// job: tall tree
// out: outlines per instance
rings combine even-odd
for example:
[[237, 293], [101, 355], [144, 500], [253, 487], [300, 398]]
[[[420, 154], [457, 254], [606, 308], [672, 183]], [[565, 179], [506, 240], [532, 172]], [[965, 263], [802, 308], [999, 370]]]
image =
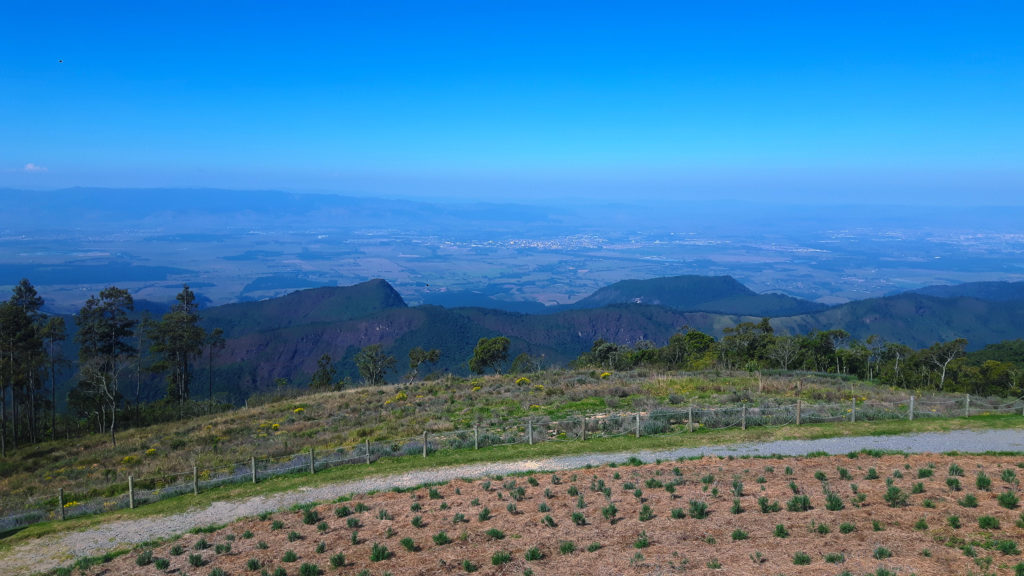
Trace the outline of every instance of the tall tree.
[[318, 366], [311, 379], [310, 387], [319, 390], [326, 390], [331, 386], [335, 379], [337, 371], [333, 365], [333, 360], [329, 353], [324, 353], [318, 360]]
[[184, 414], [184, 408], [191, 395], [192, 367], [191, 358], [202, 354], [205, 336], [205, 332], [199, 325], [200, 318], [194, 292], [186, 284], [176, 298], [176, 302], [171, 311], [164, 315], [160, 321], [154, 323], [149, 335], [152, 344], [150, 350], [156, 357], [153, 366], [154, 371], [164, 372], [168, 383], [167, 398], [177, 403], [180, 419]]
[[65, 318], [59, 316], [49, 317], [43, 326], [41, 334], [46, 346], [49, 365], [50, 391], [51, 395], [50, 404], [50, 434], [51, 440], [55, 439], [56, 433], [56, 421], [55, 417], [56, 407], [56, 375], [58, 366], [63, 366], [68, 363], [61, 353], [61, 348], [58, 344], [67, 339]]
[[948, 342], [936, 343], [924, 352], [925, 356], [930, 364], [935, 366], [940, 373], [940, 377], [938, 386], [939, 390], [943, 390], [949, 365], [956, 359], [963, 356], [967, 345], [967, 340], [963, 338], [959, 338]]
[[478, 342], [473, 351], [473, 355], [469, 360], [469, 369], [475, 373], [481, 374], [490, 369], [495, 371], [499, 375], [502, 367], [508, 358], [510, 343], [509, 338], [502, 336], [491, 338], [481, 338]]
[[409, 362], [410, 370], [408, 374], [408, 382], [411, 383], [418, 377], [420, 367], [426, 364], [432, 364], [437, 362], [440, 358], [440, 349], [425, 350], [423, 347], [418, 346], [409, 351]]
[[362, 378], [368, 385], [379, 385], [384, 383], [387, 372], [396, 365], [396, 361], [394, 357], [383, 352], [381, 345], [375, 344], [364, 347], [355, 357], [355, 362]]
[[100, 399], [104, 418], [108, 423], [112, 443], [116, 445], [115, 429], [117, 410], [121, 400], [119, 389], [121, 376], [136, 351], [131, 341], [136, 323], [128, 314], [134, 310], [134, 301], [126, 290], [111, 286], [101, 291], [98, 297], [92, 295], [77, 315], [78, 332], [75, 339], [79, 344], [80, 369], [79, 374], [79, 386], [83, 386], [90, 392], [85, 395]]
[[207, 348], [208, 368], [208, 392], [209, 410], [212, 414], [213, 408], [213, 394], [214, 354], [216, 350], [222, 350], [225, 346], [224, 331], [220, 328], [216, 328], [207, 335], [205, 343]]

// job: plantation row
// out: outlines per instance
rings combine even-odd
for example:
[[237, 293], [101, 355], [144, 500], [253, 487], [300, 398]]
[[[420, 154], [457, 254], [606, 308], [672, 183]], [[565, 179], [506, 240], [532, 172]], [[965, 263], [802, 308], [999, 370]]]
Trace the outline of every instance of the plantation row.
[[301, 472], [314, 473], [319, 470], [346, 464], [368, 464], [382, 458], [415, 455], [426, 457], [439, 450], [477, 449], [481, 447], [620, 436], [640, 436], [716, 429], [798, 425], [805, 423], [905, 419], [997, 413], [1024, 413], [1024, 400], [1010, 400], [997, 404], [988, 401], [963, 397], [957, 400], [919, 400], [912, 396], [904, 402], [873, 402], [852, 400], [850, 404], [805, 404], [799, 401], [791, 405], [723, 408], [693, 407], [677, 410], [663, 409], [645, 413], [608, 413], [580, 415], [566, 420], [554, 420], [541, 416], [528, 418], [516, 424], [503, 424], [431, 434], [391, 441], [366, 441], [357, 445], [309, 451], [275, 458], [253, 458], [220, 468], [183, 470], [142, 478], [127, 477], [127, 481], [108, 483], [104, 489], [110, 496], [93, 498], [62, 491], [33, 500], [4, 503], [7, 515], [0, 520], [0, 531], [46, 520], [59, 519], [125, 508], [233, 482], [257, 482], [262, 478]]
[[[289, 575], [484, 572], [509, 564], [517, 573], [570, 574], [588, 568], [620, 573], [649, 573], [659, 570], [726, 570], [730, 573], [819, 573], [830, 564], [853, 573], [964, 573], [975, 569], [994, 574], [1024, 573], [1020, 547], [1024, 533], [1024, 513], [1020, 513], [1021, 458], [985, 456], [885, 455], [862, 452], [845, 456], [790, 459], [703, 459], [640, 465], [639, 461], [560, 473], [538, 473], [453, 482], [340, 499], [332, 504], [306, 504], [224, 526], [213, 526], [113, 560], [139, 574], [188, 573]], [[91, 559], [77, 565], [88, 570]]]

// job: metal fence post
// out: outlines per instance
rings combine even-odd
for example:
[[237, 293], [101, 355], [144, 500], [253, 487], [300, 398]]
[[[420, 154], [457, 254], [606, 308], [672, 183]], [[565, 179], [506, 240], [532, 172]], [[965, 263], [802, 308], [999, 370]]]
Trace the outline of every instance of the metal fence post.
[[255, 485], [257, 482], [257, 475], [256, 470], [255, 457], [251, 455], [250, 461], [251, 481]]
[[64, 489], [59, 487], [58, 500], [60, 520], [65, 520], [64, 495]]
[[134, 494], [133, 476], [129, 474], [128, 479], [128, 485], [129, 507], [131, 509], [135, 509]]
[[198, 474], [197, 465], [193, 463], [193, 491], [194, 495], [198, 495], [199, 492], [198, 487]]
[[966, 394], [965, 401], [965, 417], [969, 417], [970, 415], [970, 394]]
[[914, 412], [915, 396], [911, 394], [910, 398], [909, 409], [908, 417], [910, 421], [913, 421], [914, 417]]

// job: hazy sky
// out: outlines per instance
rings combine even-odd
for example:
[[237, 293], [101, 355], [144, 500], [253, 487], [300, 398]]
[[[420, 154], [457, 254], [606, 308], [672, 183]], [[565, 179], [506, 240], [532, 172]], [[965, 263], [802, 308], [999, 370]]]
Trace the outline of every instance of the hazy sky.
[[57, 2], [11, 0], [0, 9], [0, 186], [43, 188], [74, 186], [214, 186], [416, 196], [545, 198], [554, 195], [636, 198], [721, 197], [833, 202], [852, 201], [1024, 204], [1024, 3], [1016, 2], [564, 2], [491, 1], [441, 2]]

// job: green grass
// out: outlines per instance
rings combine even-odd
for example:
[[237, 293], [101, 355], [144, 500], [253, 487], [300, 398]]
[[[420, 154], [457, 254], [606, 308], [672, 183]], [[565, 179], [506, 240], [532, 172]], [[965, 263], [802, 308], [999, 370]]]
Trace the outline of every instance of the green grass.
[[485, 447], [478, 450], [440, 450], [432, 454], [426, 461], [419, 455], [383, 459], [368, 465], [346, 465], [319, 471], [314, 475], [298, 473], [265, 479], [256, 484], [246, 483], [225, 485], [204, 491], [197, 495], [187, 494], [158, 501], [135, 508], [60, 521], [49, 521], [33, 525], [8, 536], [0, 542], [0, 559], [12, 546], [53, 533], [81, 530], [107, 522], [170, 515], [188, 508], [205, 507], [215, 502], [234, 501], [256, 496], [265, 496], [295, 490], [299, 488], [344, 482], [438, 467], [490, 462], [502, 462], [587, 453], [636, 452], [642, 450], [660, 450], [676, 448], [697, 448], [713, 445], [793, 439], [813, 439], [846, 436], [867, 436], [978, 429], [1003, 429], [1020, 427], [1024, 418], [1016, 415], [990, 415], [965, 418], [944, 418], [843, 423], [841, 427], [828, 423], [807, 424], [797, 427], [710, 430], [701, 429], [693, 433], [683, 431], [639, 438], [627, 437], [593, 438], [583, 442], [543, 442], [532, 445], [523, 444]]

